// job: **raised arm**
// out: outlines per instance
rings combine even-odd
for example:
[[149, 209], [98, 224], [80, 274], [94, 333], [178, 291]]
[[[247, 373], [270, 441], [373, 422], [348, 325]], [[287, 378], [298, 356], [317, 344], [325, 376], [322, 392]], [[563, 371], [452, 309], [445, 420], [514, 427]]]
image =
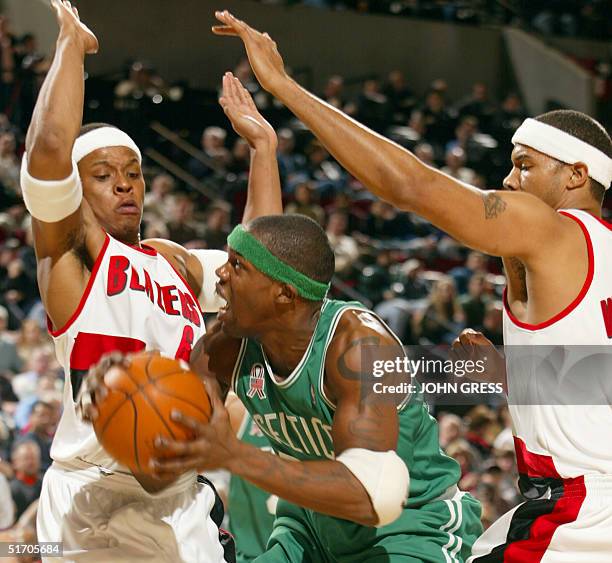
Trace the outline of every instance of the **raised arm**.
[[410, 152], [365, 127], [304, 89], [288, 76], [276, 45], [268, 35], [260, 33], [227, 12], [217, 12], [216, 17], [224, 25], [213, 27], [216, 34], [239, 36], [244, 43], [252, 67], [261, 85], [290, 109], [322, 142], [333, 156], [371, 191], [401, 209], [417, 213], [468, 246], [493, 255], [512, 256], [528, 259], [544, 245], [555, 242], [557, 227], [563, 225], [563, 220], [549, 207], [535, 197], [524, 193], [485, 192], [461, 183], [423, 163]]
[[[221, 399], [212, 392], [213, 416], [207, 426], [179, 414], [174, 419], [189, 427], [197, 437], [192, 443], [160, 442], [160, 457], [153, 466], [160, 478], [192, 469], [205, 470], [223, 468], [290, 502], [322, 513], [370, 526], [388, 523], [399, 515], [408, 486], [406, 466], [394, 453], [398, 436], [398, 420], [395, 405], [373, 398], [371, 393], [362, 394], [361, 382], [370, 380], [371, 371], [361, 364], [364, 346], [376, 342], [382, 346], [396, 346], [399, 354], [401, 349], [382, 325], [371, 316], [365, 322], [356, 315], [342, 320], [330, 345], [325, 366], [325, 382], [327, 393], [337, 403], [331, 432], [336, 460], [299, 461], [286, 460], [238, 440], [230, 425], [228, 414]], [[200, 364], [200, 368], [211, 369], [211, 365]], [[382, 490], [385, 494], [376, 496]]]
[[283, 213], [280, 180], [276, 156], [277, 142], [277, 136], [274, 130], [258, 111], [249, 93], [243, 86], [238, 79], [228, 72], [223, 77], [223, 93], [220, 102], [235, 131], [248, 142], [251, 150], [251, 155], [247, 199], [242, 222], [246, 223], [256, 217]]
[[33, 218], [32, 227], [38, 266], [38, 279], [42, 298], [48, 313], [57, 328], [65, 323], [76, 308], [89, 278], [89, 271], [84, 265], [91, 264], [102, 247], [104, 236], [88, 206], [84, 203], [78, 171], [73, 167], [72, 148], [81, 126], [84, 91], [83, 61], [86, 54], [97, 52], [99, 42], [89, 29], [80, 22], [77, 11], [69, 2], [51, 1], [56, 14], [59, 30], [55, 55], [48, 74], [39, 93], [26, 139], [26, 154], [22, 168], [21, 185], [27, 207]]

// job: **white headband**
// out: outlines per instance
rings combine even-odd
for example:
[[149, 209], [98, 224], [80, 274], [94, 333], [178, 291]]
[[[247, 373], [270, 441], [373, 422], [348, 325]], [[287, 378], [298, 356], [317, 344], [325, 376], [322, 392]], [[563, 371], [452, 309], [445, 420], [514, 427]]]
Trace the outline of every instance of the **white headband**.
[[103, 127], [93, 130], [81, 136], [76, 139], [73, 147], [72, 154], [73, 161], [77, 163], [92, 152], [101, 148], [120, 146], [127, 147], [135, 152], [139, 161], [142, 162], [141, 152], [131, 137], [119, 129], [112, 127]]
[[557, 128], [528, 117], [517, 130], [512, 138], [512, 143], [525, 145], [567, 164], [574, 164], [581, 161], [588, 167], [588, 176], [603, 185], [607, 191], [612, 181], [612, 159], [593, 146]]

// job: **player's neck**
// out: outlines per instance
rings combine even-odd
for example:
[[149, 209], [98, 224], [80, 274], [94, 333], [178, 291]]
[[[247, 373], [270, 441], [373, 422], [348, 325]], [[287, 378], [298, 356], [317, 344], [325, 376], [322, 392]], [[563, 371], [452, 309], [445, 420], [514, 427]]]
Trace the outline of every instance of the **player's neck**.
[[301, 311], [292, 313], [285, 318], [280, 318], [278, 324], [258, 337], [260, 343], [276, 374], [282, 377], [289, 375], [299, 363], [308, 347], [315, 331], [320, 314], [320, 308], [315, 309], [308, 307]]

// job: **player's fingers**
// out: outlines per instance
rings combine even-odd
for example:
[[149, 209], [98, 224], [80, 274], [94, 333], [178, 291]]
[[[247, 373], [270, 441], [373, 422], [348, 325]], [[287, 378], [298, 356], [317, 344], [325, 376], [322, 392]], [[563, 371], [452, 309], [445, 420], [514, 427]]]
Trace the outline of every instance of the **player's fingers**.
[[172, 453], [176, 455], [185, 455], [191, 452], [188, 447], [191, 443], [171, 440], [163, 436], [157, 436], [154, 441], [155, 450], [165, 453], [165, 454]]
[[183, 473], [187, 471], [197, 469], [201, 462], [199, 458], [187, 457], [186, 458], [164, 459], [153, 459], [149, 461], [149, 466], [155, 477], [167, 477]]
[[197, 420], [187, 416], [179, 410], [173, 409], [171, 412], [171, 416], [172, 420], [192, 430], [198, 435], [204, 430], [205, 426]]
[[250, 95], [246, 89], [242, 84], [238, 78], [232, 76], [232, 81], [234, 84], [237, 93], [242, 103], [249, 107], [251, 106], [251, 102], [252, 100]]
[[233, 28], [229, 26], [221, 25], [214, 25], [211, 29], [214, 34], [224, 36], [238, 36], [237, 31]]

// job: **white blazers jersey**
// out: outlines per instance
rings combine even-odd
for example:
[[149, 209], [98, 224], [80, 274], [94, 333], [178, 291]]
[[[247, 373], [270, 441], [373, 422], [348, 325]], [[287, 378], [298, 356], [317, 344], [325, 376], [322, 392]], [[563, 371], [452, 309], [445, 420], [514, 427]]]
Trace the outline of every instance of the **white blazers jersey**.
[[[560, 212], [576, 221], [583, 231], [587, 244], [589, 267], [581, 292], [571, 304], [553, 318], [537, 325], [531, 325], [518, 321], [512, 314], [504, 297], [504, 344], [508, 347], [507, 376], [509, 395], [509, 406], [513, 421], [518, 464], [523, 492], [527, 493], [530, 488], [533, 496], [560, 482], [588, 475], [612, 475], [612, 406], [602, 387], [600, 401], [593, 401], [598, 391], [590, 388], [588, 404], [578, 404], [581, 390], [580, 374], [586, 377], [586, 370], [578, 365], [582, 348], [560, 348], [564, 346], [601, 346], [609, 367], [612, 350], [612, 226], [583, 211], [571, 210]], [[555, 346], [553, 357], [560, 361], [533, 362], [527, 365], [513, 359], [514, 347], [531, 347], [529, 353], [535, 355], [549, 353]], [[555, 390], [548, 383], [554, 380], [573, 385], [577, 395], [558, 402], [554, 401]], [[607, 380], [612, 377], [612, 371], [599, 374]], [[605, 388], [611, 389], [609, 381]], [[522, 396], [526, 401], [516, 399]]]
[[75, 409], [75, 400], [82, 381], [90, 367], [99, 361], [102, 355], [112, 351], [128, 353], [144, 350], [158, 349], [166, 356], [188, 360], [192, 347], [205, 332], [204, 321], [196, 298], [182, 277], [164, 257], [151, 248], [137, 248], [126, 245], [108, 235], [92, 270], [91, 277], [77, 310], [65, 326], [56, 331], [50, 330], [54, 340], [58, 359], [65, 371], [66, 379], [63, 401], [63, 413], [51, 449], [51, 457], [57, 461], [69, 461], [77, 458], [111, 469], [117, 469], [118, 465], [102, 449], [90, 424], [82, 422]]

